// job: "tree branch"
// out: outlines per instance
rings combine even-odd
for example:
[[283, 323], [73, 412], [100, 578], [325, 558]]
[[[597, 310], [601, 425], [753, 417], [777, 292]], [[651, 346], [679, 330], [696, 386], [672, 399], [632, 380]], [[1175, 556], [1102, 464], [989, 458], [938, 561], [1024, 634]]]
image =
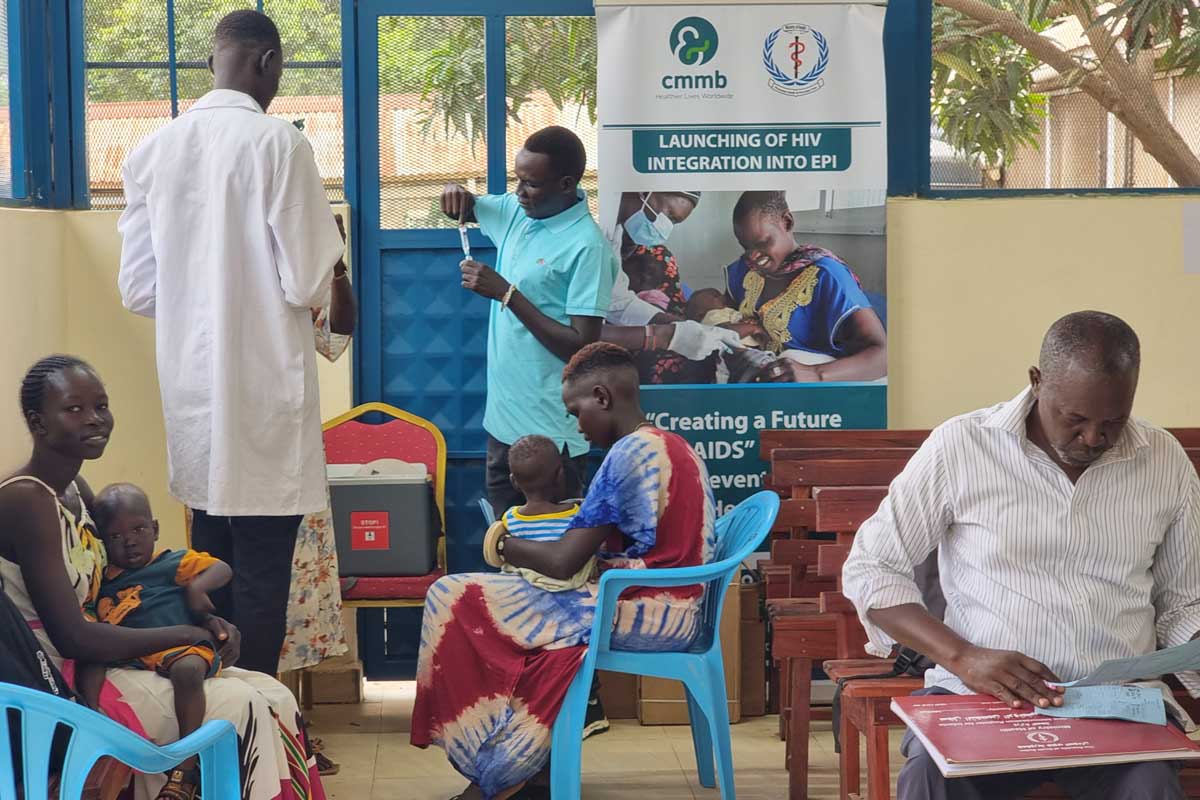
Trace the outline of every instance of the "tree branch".
[[[1091, 9], [1082, 0], [1066, 0], [1061, 5], [1083, 15], [1085, 30], [1101, 63], [1102, 72], [1085, 72], [1077, 86], [1115, 116], [1138, 137], [1147, 153], [1161, 164], [1180, 186], [1200, 186], [1200, 162], [1166, 117], [1151, 87], [1143, 91], [1139, 80], [1119, 50], [1104, 40], [1110, 34], [1089, 23]], [[997, 25], [997, 30], [1024, 48], [1034, 57], [1066, 77], [1084, 68], [1080, 62], [1048, 38], [1037, 33], [1013, 13], [995, 8], [982, 0], [937, 0], [939, 5], [956, 11], [985, 25]]]
[[1092, 9], [1085, 0], [1073, 0], [1076, 16], [1084, 27], [1084, 32], [1107, 77], [1122, 99], [1118, 108], [1109, 108], [1142, 142], [1144, 149], [1161, 163], [1180, 185], [1188, 186], [1200, 185], [1200, 162], [1170, 120], [1159, 101], [1153, 86], [1154, 70], [1152, 64], [1139, 73], [1136, 63], [1129, 62], [1116, 37], [1102, 25], [1093, 24]]
[[937, 53], [944, 52], [964, 42], [993, 33], [1000, 32], [1001, 28], [996, 25], [982, 25], [966, 33], [954, 35], [941, 40], [933, 46], [933, 53]]
[[[937, 0], [939, 5], [956, 11], [983, 24], [996, 26], [997, 31], [1002, 33], [1027, 50], [1030, 54], [1066, 77], [1085, 66], [1070, 54], [1058, 47], [1056, 43], [1032, 30], [1013, 13], [1000, 10], [980, 0]], [[1115, 89], [1098, 73], [1087, 73], [1079, 85], [1081, 89], [1088, 92], [1104, 105], [1119, 103], [1120, 98]]]

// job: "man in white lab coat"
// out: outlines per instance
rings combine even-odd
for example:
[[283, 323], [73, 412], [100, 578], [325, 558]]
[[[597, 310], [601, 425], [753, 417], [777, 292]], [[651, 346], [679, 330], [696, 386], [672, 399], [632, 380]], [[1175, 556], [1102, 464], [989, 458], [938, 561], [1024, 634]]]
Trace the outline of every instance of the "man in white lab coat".
[[293, 125], [264, 113], [278, 91], [283, 64], [280, 35], [272, 20], [259, 12], [246, 10], [230, 13], [217, 25], [211, 62], [215, 88], [172, 122], [147, 138], [129, 155], [122, 172], [128, 206], [119, 223], [123, 244], [119, 286], [126, 309], [156, 319], [157, 364], [167, 434], [171, 493], [193, 511], [192, 546], [230, 563], [236, 576], [229, 588], [214, 596], [217, 611], [242, 629], [241, 667], [275, 674], [283, 638], [294, 542], [302, 515], [325, 508], [326, 490], [311, 309], [327, 305], [332, 280], [345, 280], [344, 245], [324, 191], [310, 145]]

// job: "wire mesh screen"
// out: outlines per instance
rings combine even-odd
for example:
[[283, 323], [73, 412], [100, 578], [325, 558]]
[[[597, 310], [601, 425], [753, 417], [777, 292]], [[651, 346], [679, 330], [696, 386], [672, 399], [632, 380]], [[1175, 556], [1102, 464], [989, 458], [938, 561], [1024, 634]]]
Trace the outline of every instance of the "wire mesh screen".
[[129, 151], [144, 138], [169, 122], [171, 118], [169, 74], [167, 69], [116, 69], [94, 68], [87, 71], [87, 95], [86, 138], [89, 190], [92, 209], [119, 209], [125, 206], [121, 175], [121, 167]]
[[573, 131], [582, 139], [587, 155], [587, 168], [581, 186], [587, 192], [592, 215], [598, 215], [596, 95], [596, 27], [594, 17], [558, 17], [510, 17], [506, 19], [506, 100], [509, 113], [506, 129], [506, 144], [508, 169], [507, 184], [510, 191], [515, 190], [517, 181], [512, 169], [514, 157], [530, 134], [547, 126], [560, 125]]
[[[177, 0], [173, 3], [174, 63], [168, 45], [168, 7], [164, 0], [86, 0], [84, 12], [87, 69], [85, 97], [89, 190], [92, 208], [121, 208], [125, 205], [119, 170], [126, 156], [144, 137], [186, 110], [213, 87], [206, 61], [212, 50], [212, 33], [218, 21], [231, 10], [257, 7], [255, 0]], [[262, 10], [273, 18], [280, 31], [286, 66], [278, 95], [268, 112], [296, 124], [310, 140], [331, 203], [344, 198], [344, 163], [339, 0], [264, 0]], [[175, 66], [175, 98], [172, 102], [171, 67]]]
[[452, 227], [454, 223], [440, 214], [440, 194], [445, 183], [460, 183], [476, 194], [487, 190], [484, 20], [480, 17], [392, 16], [378, 18], [380, 191], [380, 226], [385, 229]]
[[934, 8], [932, 106], [935, 123], [930, 142], [931, 189], [1126, 189], [1200, 186], [1200, 75], [1200, 28], [1192, 14], [1162, 26], [1155, 15], [1139, 13], [1137, 4], [1106, 4], [1093, 0], [1074, 4], [1031, 4], [1029, 20], [1011, 22], [1028, 28], [1010, 39], [1011, 31], [973, 17], [969, 6], [960, 11], [939, 5]]
[[13, 192], [13, 168], [10, 111], [10, 91], [9, 68], [7, 2], [0, 5], [0, 197], [12, 198]]
[[279, 94], [270, 109], [270, 114], [290, 120], [303, 132], [312, 146], [326, 192], [332, 203], [344, 200], [344, 156], [340, 0], [264, 0], [263, 11], [275, 21], [280, 30], [287, 67], [281, 82]]

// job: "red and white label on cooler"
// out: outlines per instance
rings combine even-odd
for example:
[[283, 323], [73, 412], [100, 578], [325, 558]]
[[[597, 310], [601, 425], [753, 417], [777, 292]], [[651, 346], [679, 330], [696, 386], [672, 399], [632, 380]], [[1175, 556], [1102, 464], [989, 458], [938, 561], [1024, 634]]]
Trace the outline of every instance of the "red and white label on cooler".
[[389, 550], [389, 512], [352, 512], [350, 516], [351, 530], [351, 550]]

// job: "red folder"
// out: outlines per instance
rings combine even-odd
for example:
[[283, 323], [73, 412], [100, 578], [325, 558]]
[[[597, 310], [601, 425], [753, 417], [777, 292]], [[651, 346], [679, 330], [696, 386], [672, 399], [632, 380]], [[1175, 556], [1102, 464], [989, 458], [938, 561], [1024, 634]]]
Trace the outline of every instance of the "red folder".
[[1163, 726], [1116, 720], [1059, 718], [1037, 715], [1030, 706], [1017, 710], [991, 697], [982, 695], [932, 695], [894, 698], [890, 707], [920, 740], [945, 777], [953, 777], [1157, 760], [1180, 760], [1200, 757], [1200, 747], [1171, 724]]

